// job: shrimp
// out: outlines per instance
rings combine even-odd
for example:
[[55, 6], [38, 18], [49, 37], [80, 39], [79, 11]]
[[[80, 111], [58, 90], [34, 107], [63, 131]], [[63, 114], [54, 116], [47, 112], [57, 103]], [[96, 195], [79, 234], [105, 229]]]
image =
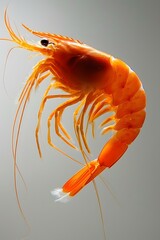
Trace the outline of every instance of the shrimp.
[[[37, 88], [50, 75], [51, 81], [44, 94], [39, 107], [37, 125], [35, 132], [35, 136], [38, 149], [40, 156], [42, 155], [39, 140], [39, 133], [42, 115], [45, 107], [46, 102], [52, 99], [63, 98], [66, 100], [56, 107], [50, 114], [47, 121], [48, 129], [48, 144], [66, 156], [79, 163], [82, 164], [82, 168], [76, 173], [61, 187], [52, 191], [56, 201], [66, 202], [69, 198], [74, 196], [83, 188], [97, 177], [104, 170], [112, 167], [123, 155], [127, 150], [129, 145], [133, 142], [140, 132], [144, 122], [146, 114], [145, 110], [146, 104], [146, 95], [139, 78], [133, 70], [125, 63], [119, 59], [115, 58], [109, 54], [102, 52], [91, 47], [78, 40], [60, 35], [35, 31], [24, 25], [22, 26], [28, 31], [41, 39], [40, 44], [34, 44], [27, 41], [19, 35], [16, 34], [11, 27], [9, 20], [5, 11], [5, 24], [11, 38], [7, 40], [14, 42], [21, 48], [41, 54], [45, 57], [36, 64], [23, 89], [19, 99], [19, 103], [13, 124], [12, 141], [15, 169], [17, 168], [16, 159], [17, 148], [20, 130], [25, 108], [30, 96], [33, 87]], [[62, 117], [65, 110], [69, 107], [77, 104], [73, 114], [73, 123], [75, 134], [80, 152], [81, 152], [84, 164], [74, 159], [54, 144], [51, 135], [51, 125], [55, 119], [54, 125], [56, 135], [70, 147], [77, 150], [77, 147], [71, 142], [71, 137], [65, 128], [62, 123]], [[91, 151], [87, 141], [88, 125], [92, 125], [92, 133], [94, 137], [94, 126], [95, 120], [106, 113], [111, 115], [105, 117], [100, 126], [103, 128], [102, 133], [104, 135], [111, 131], [114, 135], [106, 142], [97, 158], [88, 162], [88, 155]], [[61, 89], [63, 93], [54, 95], [49, 92], [56, 89]], [[17, 132], [15, 129], [18, 120]], [[85, 119], [87, 119], [85, 127]]]

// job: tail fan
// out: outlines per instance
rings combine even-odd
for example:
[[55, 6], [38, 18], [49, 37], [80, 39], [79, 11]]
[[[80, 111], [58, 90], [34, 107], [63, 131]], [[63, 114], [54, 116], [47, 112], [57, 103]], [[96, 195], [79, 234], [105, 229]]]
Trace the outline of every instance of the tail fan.
[[67, 202], [71, 197], [75, 195], [86, 185], [91, 181], [98, 175], [106, 168], [106, 166], [102, 166], [100, 165], [98, 160], [93, 160], [84, 167], [74, 175], [64, 184], [62, 188], [58, 188], [51, 191], [51, 193], [54, 197], [56, 202]]

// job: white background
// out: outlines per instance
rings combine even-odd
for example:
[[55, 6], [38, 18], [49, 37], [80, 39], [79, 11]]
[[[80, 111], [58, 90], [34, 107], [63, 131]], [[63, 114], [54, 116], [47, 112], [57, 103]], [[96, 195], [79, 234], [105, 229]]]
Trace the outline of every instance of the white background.
[[[40, 41], [21, 28], [21, 22], [36, 30], [57, 33], [75, 38], [125, 61], [139, 75], [147, 95], [147, 117], [143, 128], [139, 136], [119, 162], [107, 172], [103, 174], [112, 191], [116, 197], [114, 198], [101, 181], [97, 181], [102, 206], [106, 232], [110, 240], [152, 240], [159, 240], [160, 236], [160, 132], [159, 124], [160, 120], [160, 76], [159, 72], [160, 66], [160, 0], [137, 0], [133, 1], [123, 0], [48, 0], [22, 1], [14, 0], [6, 1], [0, 0], [0, 37], [9, 37], [3, 20], [4, 10], [8, 5], [8, 14], [14, 29], [18, 28], [20, 34], [30, 41]], [[18, 176], [18, 188], [22, 206], [31, 228], [29, 233], [20, 213], [16, 201], [13, 182], [13, 160], [11, 150], [11, 133], [14, 115], [17, 107], [16, 102], [25, 81], [31, 72], [32, 68], [39, 58], [32, 58], [33, 54], [24, 50], [14, 49], [8, 60], [5, 75], [5, 84], [3, 80], [3, 75], [6, 56], [13, 44], [1, 40], [0, 45], [0, 240], [20, 240], [26, 235], [27, 240], [62, 240], [67, 239], [74, 240], [103, 239], [103, 234], [98, 205], [93, 186], [90, 184], [67, 204], [54, 203], [50, 190], [56, 187], [61, 187], [66, 180], [79, 169], [79, 165], [65, 158], [47, 145], [46, 136], [47, 125], [46, 120], [48, 115], [56, 105], [55, 101], [50, 102], [46, 107], [43, 117], [42, 130], [40, 136], [43, 153], [43, 159], [39, 159], [34, 136], [34, 132], [36, 124], [38, 107], [44, 91], [48, 84], [47, 80], [37, 91], [32, 93], [24, 118], [21, 131], [17, 156], [18, 163], [28, 188], [27, 193], [20, 178]], [[97, 128], [97, 139], [91, 145], [93, 159], [97, 156], [105, 141], [99, 134], [101, 130]], [[73, 107], [64, 114], [64, 120], [66, 128], [72, 131], [72, 117]], [[63, 144], [63, 148], [74, 157], [81, 160], [81, 155], [72, 151]], [[54, 143], [61, 144], [56, 138]]]

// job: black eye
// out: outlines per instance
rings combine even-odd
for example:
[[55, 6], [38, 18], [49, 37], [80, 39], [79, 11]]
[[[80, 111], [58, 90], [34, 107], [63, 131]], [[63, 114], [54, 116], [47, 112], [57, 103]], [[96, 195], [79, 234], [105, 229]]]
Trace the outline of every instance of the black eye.
[[48, 46], [49, 42], [47, 39], [42, 39], [41, 41], [41, 45], [46, 46], [44, 47]]

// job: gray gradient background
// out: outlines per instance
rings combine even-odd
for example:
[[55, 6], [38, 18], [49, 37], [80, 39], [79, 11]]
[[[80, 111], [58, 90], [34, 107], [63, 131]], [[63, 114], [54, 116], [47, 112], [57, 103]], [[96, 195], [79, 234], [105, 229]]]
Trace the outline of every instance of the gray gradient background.
[[[119, 162], [111, 169], [103, 175], [115, 195], [116, 199], [106, 189], [101, 181], [97, 181], [104, 217], [106, 232], [110, 240], [160, 240], [160, 126], [160, 73], [160, 1], [138, 0], [133, 1], [125, 0], [84, 0], [22, 1], [11, 0], [9, 4], [9, 15], [13, 24], [15, 23], [19, 30], [27, 39], [36, 41], [40, 40], [23, 31], [20, 24], [24, 23], [34, 29], [62, 34], [77, 38], [88, 44], [123, 60], [136, 71], [142, 81], [147, 94], [147, 118], [140, 135]], [[31, 97], [23, 122], [18, 153], [18, 163], [28, 187], [27, 194], [20, 178], [18, 178], [18, 182], [20, 197], [25, 214], [31, 226], [31, 230], [26, 239], [31, 240], [62, 240], [67, 239], [74, 240], [103, 239], [102, 229], [97, 201], [92, 183], [89, 185], [67, 204], [54, 203], [50, 190], [63, 184], [73, 173], [79, 169], [78, 165], [62, 156], [47, 145], [46, 138], [46, 119], [51, 110], [58, 104], [53, 101], [47, 105], [45, 110], [40, 138], [43, 152], [43, 161], [39, 158], [35, 142], [34, 133], [37, 117], [37, 112], [40, 100], [48, 82], [47, 80]], [[38, 57], [30, 59], [31, 54], [23, 50], [16, 49], [12, 52], [8, 61], [5, 78], [6, 94], [2, 80], [4, 68], [5, 58], [12, 44], [8, 42], [0, 42], [0, 155], [0, 240], [21, 240], [27, 230], [18, 209], [13, 186], [13, 166], [11, 150], [11, 129], [16, 106], [15, 102], [27, 77], [31, 71], [32, 66], [38, 61]], [[93, 156], [95, 158], [106, 140], [99, 135], [100, 130], [98, 128], [96, 141], [90, 140]], [[0, 37], [8, 37], [4, 24], [3, 19], [4, 8], [8, 5], [8, 1], [0, 0]], [[71, 114], [74, 108], [70, 108], [64, 116], [65, 126], [72, 132]], [[62, 145], [66, 151], [80, 160], [81, 155]], [[56, 138], [54, 143], [61, 144]]]

